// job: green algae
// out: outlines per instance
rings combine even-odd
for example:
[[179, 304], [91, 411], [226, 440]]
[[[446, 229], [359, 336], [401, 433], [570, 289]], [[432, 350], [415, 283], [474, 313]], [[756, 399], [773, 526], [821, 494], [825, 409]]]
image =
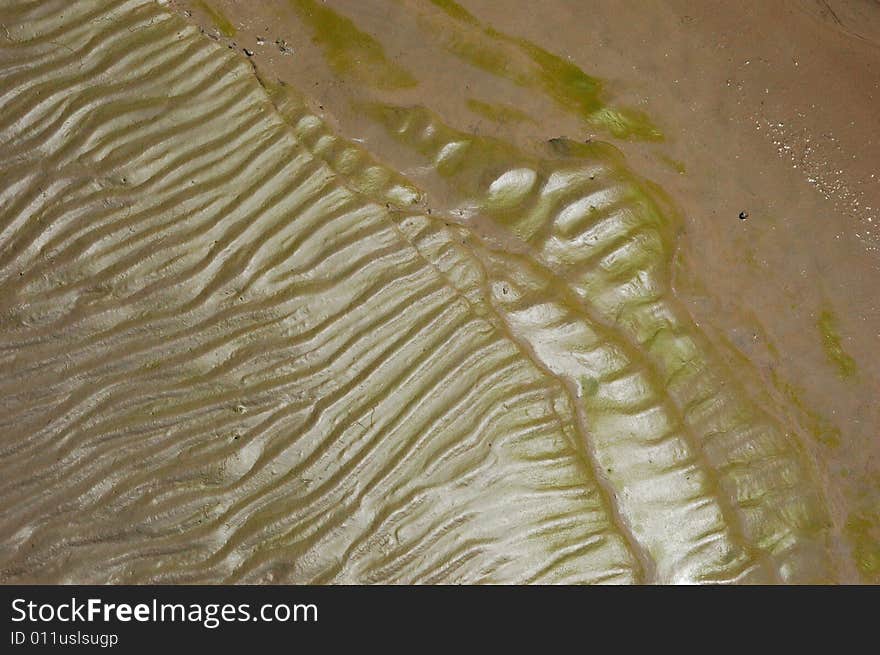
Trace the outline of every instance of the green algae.
[[750, 247], [746, 247], [744, 253], [743, 260], [752, 270], [759, 271], [761, 267], [756, 255], [754, 249]]
[[644, 112], [628, 108], [611, 108], [606, 101], [603, 81], [586, 73], [573, 63], [524, 38], [512, 36], [484, 25], [465, 9], [452, 0], [431, 0], [433, 4], [456, 22], [467, 27], [447, 29], [452, 34], [445, 46], [457, 56], [476, 67], [509, 80], [520, 86], [541, 89], [564, 110], [579, 116], [590, 126], [607, 131], [619, 139], [658, 141], [663, 140], [663, 135]]
[[841, 430], [821, 413], [811, 408], [804, 400], [805, 389], [781, 379], [775, 370], [772, 374], [772, 380], [774, 384], [804, 416], [807, 429], [815, 441], [829, 448], [836, 448], [840, 446], [841, 440]]
[[467, 106], [471, 111], [496, 123], [502, 124], [527, 122], [532, 123], [538, 122], [526, 113], [512, 106], [501, 104], [495, 104], [484, 102], [472, 98], [467, 100]]
[[474, 16], [463, 7], [452, 0], [428, 0], [434, 5], [443, 10], [446, 14], [455, 19], [478, 26], [479, 22]]
[[594, 396], [598, 393], [600, 384], [598, 380], [593, 377], [584, 376], [581, 381], [584, 395], [588, 397]]
[[[540, 80], [552, 96], [562, 103], [570, 103], [582, 116], [589, 117], [605, 107], [600, 97], [603, 90], [603, 83], [597, 78], [587, 74], [575, 65], [535, 44], [521, 38], [513, 40], [527, 54], [540, 70]], [[504, 38], [510, 39], [489, 28], [490, 32]]]
[[867, 580], [875, 583], [880, 582], [880, 512], [871, 508], [850, 512], [845, 528], [853, 550], [853, 558], [859, 571]]
[[820, 313], [817, 323], [822, 339], [823, 346], [827, 356], [837, 369], [839, 376], [844, 379], [854, 377], [857, 371], [856, 361], [843, 349], [840, 336], [837, 330], [837, 317], [831, 310], [824, 310]]
[[576, 141], [567, 137], [555, 137], [547, 140], [547, 145], [550, 152], [558, 158], [609, 161], [614, 161], [618, 166], [623, 166], [623, 154], [610, 143], [592, 140], [585, 142]]
[[350, 19], [339, 14], [328, 7], [313, 0], [287, 0], [298, 14], [312, 29], [314, 41], [322, 47], [329, 64], [337, 74], [351, 76], [363, 83], [380, 89], [389, 90], [413, 87], [418, 81], [405, 69], [386, 57], [382, 45], [370, 35], [358, 29]]
[[607, 130], [616, 138], [627, 140], [664, 141], [664, 137], [661, 131], [655, 126], [644, 112], [627, 108], [614, 109], [605, 107], [587, 116], [587, 122], [596, 127]]
[[666, 155], [660, 155], [659, 158], [661, 162], [662, 162], [674, 170], [679, 174], [682, 175], [686, 174], [686, 167], [684, 163], [679, 160], [674, 159]]
[[218, 10], [210, 5], [204, 0], [198, 0], [196, 4], [203, 11], [208, 15], [221, 34], [227, 37], [232, 37], [236, 35], [236, 30], [233, 24]]
[[515, 39], [514, 41], [537, 65], [540, 71], [539, 78], [541, 84], [549, 95], [561, 106], [580, 115], [588, 124], [608, 130], [615, 138], [657, 141], [663, 140], [663, 135], [643, 112], [627, 108], [609, 108], [603, 99], [603, 82], [597, 78], [587, 74], [574, 64], [524, 39]]

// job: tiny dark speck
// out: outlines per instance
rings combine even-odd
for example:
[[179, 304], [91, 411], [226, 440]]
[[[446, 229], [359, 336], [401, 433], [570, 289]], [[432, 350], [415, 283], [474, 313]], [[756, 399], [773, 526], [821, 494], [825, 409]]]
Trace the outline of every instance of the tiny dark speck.
[[749, 216], [748, 212], [746, 211], [741, 211], [739, 214], [739, 219], [742, 220], [746, 220]]

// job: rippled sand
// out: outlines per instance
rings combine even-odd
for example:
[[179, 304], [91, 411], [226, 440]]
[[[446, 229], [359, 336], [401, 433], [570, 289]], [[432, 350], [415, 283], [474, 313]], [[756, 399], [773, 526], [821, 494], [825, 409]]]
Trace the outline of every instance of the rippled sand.
[[759, 3], [750, 10], [711, 3], [454, 2], [447, 0], [206, 2], [1, 0], [0, 5], [0, 359], [0, 582], [834, 583], [880, 581], [880, 395], [877, 221], [880, 48], [877, 3]]

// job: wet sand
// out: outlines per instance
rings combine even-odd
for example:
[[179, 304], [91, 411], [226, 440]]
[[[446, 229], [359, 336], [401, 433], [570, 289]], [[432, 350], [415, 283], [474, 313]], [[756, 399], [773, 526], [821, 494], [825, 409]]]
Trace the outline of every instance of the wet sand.
[[[727, 525], [751, 525], [739, 493], [769, 504], [758, 525], [790, 524], [810, 535], [823, 511], [811, 515], [816, 488], [830, 520], [823, 546], [832, 563], [826, 575], [816, 554], [787, 556], [785, 537], [768, 537], [734, 534], [718, 558], [745, 581], [803, 581], [877, 582], [880, 571], [880, 443], [876, 440], [880, 423], [880, 309], [875, 282], [880, 263], [880, 96], [880, 6], [873, 2], [685, 3], [547, 1], [540, 4], [491, 2], [435, 3], [400, 0], [381, 2], [179, 2], [168, 5], [204, 32], [197, 38], [225, 47], [250, 66], [283, 115], [284, 83], [303, 96], [306, 108], [291, 110], [291, 124], [311, 111], [326, 122], [328, 132], [348, 139], [417, 190], [416, 209], [447, 223], [506, 296], [508, 283], [559, 298], [560, 311], [577, 311], [565, 283], [578, 290], [574, 277], [553, 268], [505, 283], [510, 252], [544, 263], [535, 233], [478, 199], [497, 173], [530, 170], [550, 176], [581, 160], [607, 162], [601, 143], [612, 143], [625, 157], [624, 183], [648, 192], [671, 220], [658, 233], [674, 297], [669, 300], [686, 336], [725, 370], [717, 383], [737, 388], [735, 404], [751, 407], [773, 436], [743, 446], [758, 452], [754, 471], [775, 459], [797, 463], [767, 477], [783, 491], [762, 492], [763, 478], [733, 475], [725, 488], [725, 466], [713, 463], [711, 449], [687, 445], [716, 472], [708, 475]], [[626, 549], [637, 554], [632, 581], [685, 581], [722, 564], [663, 558], [665, 544], [657, 543], [650, 495], [627, 499], [642, 474], [615, 473], [612, 463], [628, 461], [601, 440], [606, 431], [596, 426], [590, 437], [604, 502], [616, 507]], [[471, 139], [479, 156], [447, 172], [427, 159], [403, 127], [397, 135], [376, 114], [377, 103], [405, 108], [423, 106], [432, 112], [426, 123], [451, 144]], [[577, 345], [543, 356], [542, 326], [521, 326], [501, 296], [490, 301], [507, 334], [550, 374], [569, 380], [556, 367]], [[294, 570], [250, 564], [234, 575], [243, 580], [333, 580], [322, 563], [315, 561]], [[637, 320], [623, 350], [633, 365], [664, 372], [638, 334], [647, 324]], [[587, 323], [613, 342], [624, 331], [599, 306]], [[588, 424], [593, 381], [574, 378], [564, 383], [571, 397], [586, 403]], [[655, 385], [684, 420], [697, 399], [678, 398], [668, 382]], [[255, 522], [252, 542], [281, 515], [269, 513]], [[60, 567], [59, 579], [90, 579], [84, 569]], [[339, 528], [328, 543], [344, 552], [348, 532]], [[153, 579], [144, 568], [117, 574], [120, 579]], [[198, 576], [227, 576], [227, 568], [203, 569], [191, 563]], [[760, 451], [770, 442], [785, 445], [782, 457]], [[39, 575], [18, 559], [15, 578]], [[168, 579], [189, 580], [168, 564]], [[350, 571], [341, 580], [371, 580]], [[515, 566], [507, 580], [525, 580]]]
[[[547, 48], [604, 80], [614, 102], [644, 111], [664, 133], [662, 142], [611, 138], [639, 174], [661, 185], [684, 216], [675, 259], [675, 288], [698, 324], [735, 358], [747, 357], [751, 379], [744, 382], [759, 395], [770, 394], [811, 437], [806, 445], [823, 471], [841, 538], [835, 548], [858, 551], [842, 579], [876, 581], [880, 480], [880, 357], [880, 301], [877, 293], [880, 247], [880, 11], [876, 2], [815, 2], [808, 0], [773, 3], [595, 2], [498, 3], [487, 0], [461, 3], [483, 24]], [[397, 144], [364, 119], [357, 106], [366, 98], [427, 105], [461, 130], [510, 142], [535, 153], [550, 139], [562, 136], [577, 140], [609, 137], [586, 125], [541, 94], [470, 64], [442, 46], [450, 23], [439, 8], [416, 2], [328, 2], [382, 44], [388, 60], [406, 67], [419, 82], [414, 88], [376, 89], [353, 72], [347, 75], [329, 67], [314, 34], [288, 2], [265, 3], [259, 8], [221, 0], [213, 3], [235, 26], [236, 34], [224, 40], [249, 49], [256, 68], [268, 78], [284, 80], [306, 91], [311, 108], [339, 131], [430, 190], [428, 203], [449, 207], [449, 190], [418, 169]], [[474, 110], [474, 102], [494, 106], [495, 116]], [[179, 7], [190, 9], [199, 21], [199, 6], [179, 1]], [[278, 52], [277, 38], [291, 45], [292, 52]], [[498, 116], [499, 104], [517, 113]], [[210, 32], [214, 26], [202, 14], [201, 24]]]

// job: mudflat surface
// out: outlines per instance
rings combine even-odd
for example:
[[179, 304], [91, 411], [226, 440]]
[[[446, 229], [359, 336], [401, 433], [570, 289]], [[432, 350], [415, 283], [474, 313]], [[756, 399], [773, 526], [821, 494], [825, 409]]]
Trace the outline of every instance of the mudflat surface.
[[222, 0], [168, 2], [83, 2], [71, 15], [58, 4], [2, 3], [7, 118], [3, 125], [4, 406], [3, 581], [877, 582], [880, 574], [880, 362], [880, 311], [876, 283], [880, 260], [880, 6], [875, 2], [582, 2]]
[[[810, 446], [839, 495], [841, 522], [877, 521], [880, 406], [880, 360], [875, 353], [880, 340], [880, 303], [876, 287], [880, 260], [880, 142], [880, 6], [875, 2], [823, 2], [806, 0], [774, 3], [589, 2], [510, 3], [475, 1], [460, 4], [484, 25], [543, 46], [606, 81], [614, 99], [645, 111], [664, 133], [662, 143], [615, 140], [637, 172], [663, 186], [681, 211], [685, 224], [679, 238], [677, 290], [698, 323], [716, 331], [752, 363], [761, 387], [774, 389], [796, 406], [814, 439]], [[407, 164], [386, 137], [365, 125], [356, 107], [364, 96], [394, 97], [398, 102], [429, 105], [465, 131], [500, 138], [532, 151], [551, 138], [607, 138], [546, 96], [458, 58], [449, 49], [455, 21], [444, 21], [441, 2], [327, 2], [381, 43], [389, 60], [412, 71], [419, 85], [390, 92], [363, 83], [356, 72], [341, 76], [329, 66], [297, 3], [267, 3], [258, 9], [233, 2], [214, 2], [236, 25], [235, 42], [253, 51], [256, 67], [306, 90], [313, 108], [343, 132], [403, 167]], [[823, 316], [832, 318], [843, 348], [855, 361], [859, 375], [842, 375], [822, 332]], [[515, 114], [488, 116], [474, 109], [474, 101], [517, 110]], [[303, 45], [281, 53], [273, 47], [278, 39]], [[433, 201], [443, 204], [445, 191], [437, 189]]]

